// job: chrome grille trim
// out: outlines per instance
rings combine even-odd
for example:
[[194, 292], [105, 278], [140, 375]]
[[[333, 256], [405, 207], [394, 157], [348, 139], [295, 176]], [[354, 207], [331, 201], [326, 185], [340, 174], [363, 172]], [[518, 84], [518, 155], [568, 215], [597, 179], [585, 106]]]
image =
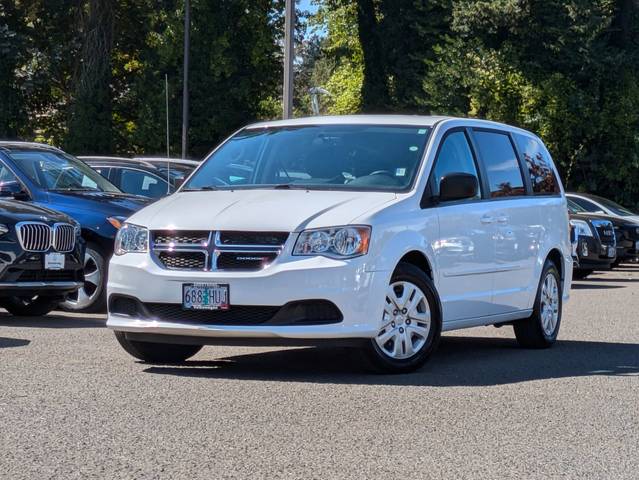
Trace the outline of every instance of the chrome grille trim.
[[73, 225], [62, 223], [56, 223], [53, 227], [52, 247], [59, 252], [65, 253], [73, 251], [75, 244], [75, 229]]
[[44, 252], [50, 249], [52, 242], [52, 230], [50, 226], [41, 222], [19, 222], [16, 226], [16, 231], [18, 240], [23, 250], [30, 252]]
[[[234, 253], [275, 256], [266, 266], [276, 259], [282, 251], [285, 243], [290, 234], [286, 232], [286, 240], [283, 232], [278, 232], [285, 241], [279, 245], [244, 244], [224, 244], [221, 240], [222, 231], [209, 231], [207, 242], [193, 243], [156, 242], [156, 235], [163, 239], [167, 237], [166, 230], [152, 231], [151, 251], [153, 257], [162, 268], [170, 270], [190, 270], [188, 269], [181, 269], [169, 266], [161, 259], [159, 254], [163, 252], [203, 253], [206, 257], [205, 268], [197, 271], [210, 271], [227, 270], [218, 268], [218, 256], [227, 253]], [[186, 238], [184, 234], [193, 232], [204, 233], [199, 231], [184, 231], [176, 230], [173, 235], [177, 238]], [[247, 268], [234, 268], [235, 271], [254, 271], [259, 270], [247, 264]], [[248, 237], [252, 233], [263, 234], [260, 232], [244, 232]]]
[[28, 252], [45, 252], [51, 249], [63, 253], [71, 252], [75, 247], [75, 230], [74, 226], [66, 223], [57, 223], [52, 226], [42, 222], [27, 222], [18, 222], [15, 227], [18, 240], [22, 249]]

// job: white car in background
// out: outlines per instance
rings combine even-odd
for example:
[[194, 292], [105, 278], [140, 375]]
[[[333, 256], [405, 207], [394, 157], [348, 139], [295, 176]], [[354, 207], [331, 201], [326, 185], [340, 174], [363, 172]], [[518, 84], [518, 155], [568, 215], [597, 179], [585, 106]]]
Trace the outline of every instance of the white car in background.
[[574, 193], [570, 192], [565, 195], [588, 213], [603, 214], [619, 218], [637, 223], [639, 226], [639, 215], [627, 208], [620, 205], [613, 201], [596, 195], [583, 193]]
[[118, 235], [108, 283], [109, 308], [108, 323], [126, 352], [147, 362], [180, 362], [192, 356], [205, 345], [307, 345], [327, 342], [359, 346], [378, 370], [404, 372], [420, 367], [433, 353], [443, 331], [479, 326], [512, 324], [519, 343], [524, 347], [543, 348], [554, 344], [560, 327], [562, 303], [568, 298], [573, 270], [566, 199], [551, 157], [541, 141], [531, 133], [502, 124], [479, 120], [415, 116], [349, 116], [308, 118], [260, 123], [241, 129], [211, 153], [177, 193], [155, 203], [130, 217]]

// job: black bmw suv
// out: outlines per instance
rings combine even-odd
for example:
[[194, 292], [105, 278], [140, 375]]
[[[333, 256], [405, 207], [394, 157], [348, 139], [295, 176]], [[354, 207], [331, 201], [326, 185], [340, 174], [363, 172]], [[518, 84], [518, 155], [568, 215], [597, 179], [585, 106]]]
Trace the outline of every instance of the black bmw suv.
[[77, 291], [83, 284], [84, 242], [81, 238], [79, 224], [64, 214], [30, 204], [18, 201], [0, 199], [0, 306], [15, 315], [44, 315], [54, 309], [70, 294]]

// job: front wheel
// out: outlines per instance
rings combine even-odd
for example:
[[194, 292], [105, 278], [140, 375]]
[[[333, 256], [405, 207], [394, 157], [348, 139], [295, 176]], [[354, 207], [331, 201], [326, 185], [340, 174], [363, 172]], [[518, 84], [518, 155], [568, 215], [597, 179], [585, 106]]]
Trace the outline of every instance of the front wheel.
[[516, 338], [520, 346], [527, 348], [548, 348], [555, 343], [560, 327], [562, 312], [562, 300], [561, 277], [554, 263], [550, 260], [546, 260], [542, 273], [532, 315], [527, 319], [514, 322], [514, 330]]
[[365, 346], [366, 357], [375, 370], [390, 373], [404, 373], [416, 370], [426, 362], [437, 348], [441, 335], [441, 319], [438, 298], [433, 282], [424, 272], [411, 264], [400, 263], [393, 274], [384, 299], [384, 310], [381, 325], [375, 338], [371, 339]]
[[99, 312], [104, 311], [106, 303], [106, 288], [107, 262], [101, 249], [95, 243], [88, 243], [86, 248], [84, 262], [84, 283], [80, 289], [68, 295], [67, 299], [62, 305], [63, 309], [72, 312]]
[[201, 350], [202, 345], [184, 345], [134, 341], [126, 338], [125, 333], [115, 331], [116, 338], [125, 351], [134, 357], [145, 362], [152, 363], [177, 363], [182, 362], [193, 356]]
[[60, 298], [35, 296], [33, 297], [10, 297], [3, 299], [0, 303], [10, 314], [17, 316], [42, 316], [47, 314], [56, 308], [63, 299]]

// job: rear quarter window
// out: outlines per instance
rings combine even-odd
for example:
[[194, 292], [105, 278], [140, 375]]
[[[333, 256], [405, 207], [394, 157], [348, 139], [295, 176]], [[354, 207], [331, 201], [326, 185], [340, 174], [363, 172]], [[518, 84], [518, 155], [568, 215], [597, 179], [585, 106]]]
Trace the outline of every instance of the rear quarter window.
[[519, 134], [514, 134], [517, 145], [522, 155], [530, 177], [533, 193], [536, 195], [551, 195], [560, 193], [559, 181], [554, 172], [551, 161], [546, 150], [543, 146], [540, 141], [532, 137]]

